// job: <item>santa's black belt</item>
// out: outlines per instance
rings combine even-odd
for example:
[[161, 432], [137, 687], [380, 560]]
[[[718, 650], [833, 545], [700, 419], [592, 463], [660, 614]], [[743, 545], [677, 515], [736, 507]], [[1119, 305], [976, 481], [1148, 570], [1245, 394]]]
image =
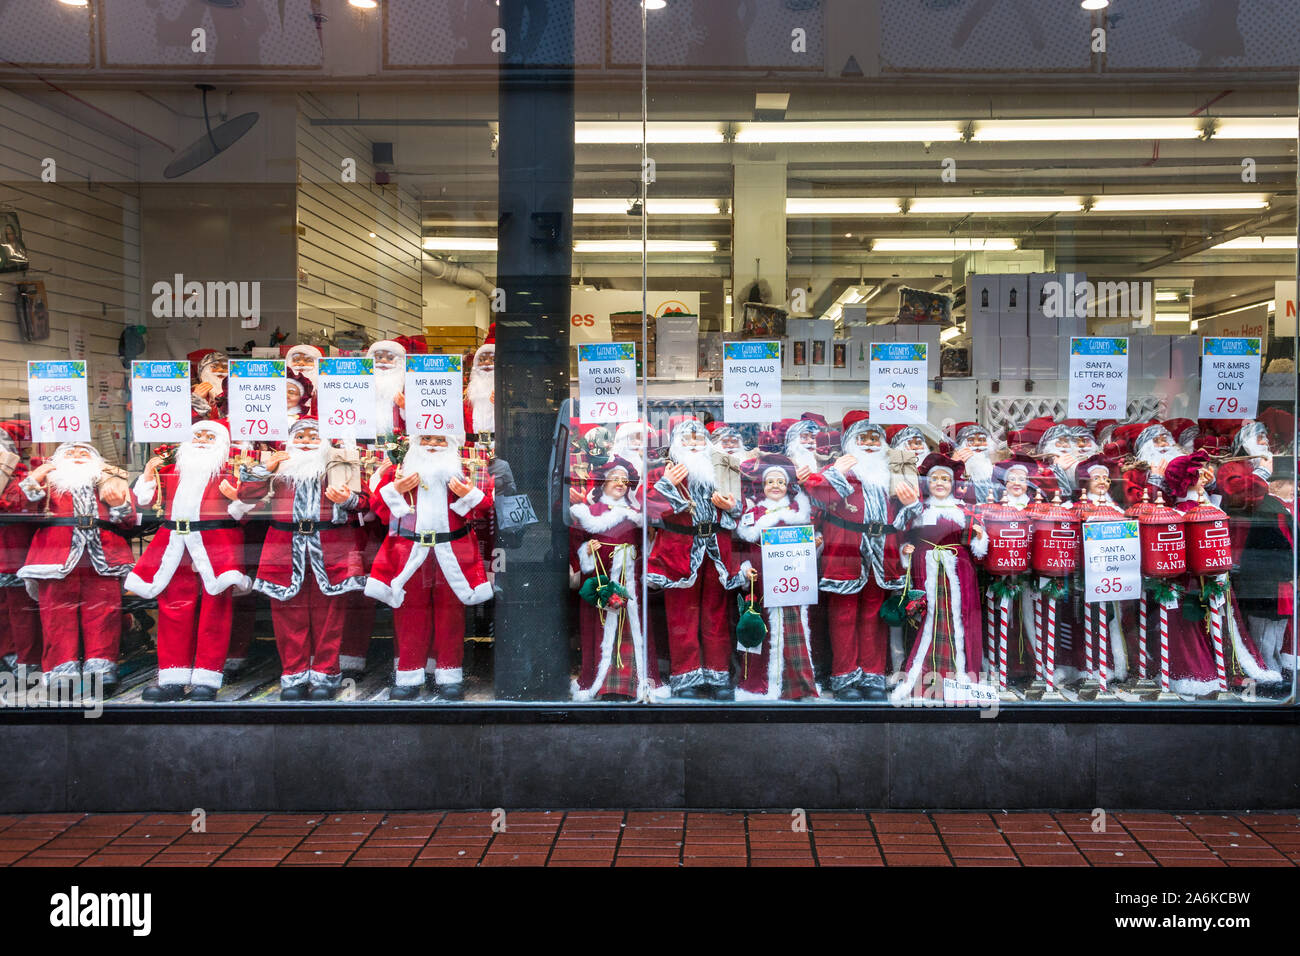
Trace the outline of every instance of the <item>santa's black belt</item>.
[[405, 529], [398, 529], [398, 534], [403, 537], [425, 546], [430, 546], [456, 540], [468, 534], [470, 529], [468, 524], [454, 531], [448, 532], [423, 532]]
[[50, 517], [41, 522], [46, 526], [57, 526], [72, 527], [87, 530], [95, 528], [112, 532], [125, 537], [126, 531], [114, 523], [92, 516], [60, 516], [58, 517]]
[[162, 526], [180, 534], [186, 534], [196, 531], [226, 529], [235, 529], [241, 527], [237, 521], [225, 519], [191, 520], [173, 520], [169, 519], [162, 521]]
[[314, 519], [302, 519], [290, 522], [271, 520], [270, 525], [274, 529], [284, 530], [303, 535], [317, 534], [321, 521]]
[[824, 520], [832, 524], [850, 531], [875, 537], [892, 535], [899, 533], [898, 529], [888, 523], [880, 522], [861, 524], [845, 520], [830, 512], [824, 512], [822, 516]]
[[663, 526], [664, 530], [674, 533], [697, 536], [711, 536], [717, 534], [721, 529], [719, 523], [698, 524], [688, 527], [683, 527], [671, 524], [665, 522]]

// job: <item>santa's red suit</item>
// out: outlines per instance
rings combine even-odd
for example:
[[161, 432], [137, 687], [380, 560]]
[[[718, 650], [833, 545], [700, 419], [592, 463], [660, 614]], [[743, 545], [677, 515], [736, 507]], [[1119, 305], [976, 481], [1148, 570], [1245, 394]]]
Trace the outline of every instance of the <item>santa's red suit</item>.
[[[900, 536], [921, 511], [919, 502], [904, 506], [889, 494], [890, 479], [883, 427], [867, 423], [865, 412], [849, 412], [844, 421], [843, 454], [857, 456], [860, 462], [845, 474], [833, 465], [810, 477], [803, 483], [808, 494], [822, 510], [821, 528], [824, 538], [819, 590], [827, 595], [829, 636], [832, 652], [831, 690], [840, 694], [852, 686], [874, 698], [884, 699], [889, 662], [889, 626], [878, 614], [885, 598], [901, 589], [905, 570], [899, 558]], [[880, 437], [882, 451], [869, 456], [856, 439], [871, 430]], [[873, 469], [869, 460], [879, 459]]]
[[685, 460], [683, 440], [688, 431], [703, 437], [702, 467], [677, 486], [667, 479], [664, 466], [656, 467], [648, 477], [647, 510], [663, 524], [654, 537], [647, 562], [647, 579], [651, 586], [664, 589], [671, 666], [669, 683], [672, 693], [698, 697], [704, 687], [724, 696], [732, 689], [730, 676], [731, 638], [728, 620], [729, 601], [728, 588], [740, 586], [732, 552], [732, 534], [743, 511], [743, 501], [737, 501], [729, 512], [717, 509], [711, 499], [715, 491], [707, 432], [700, 422], [690, 419], [674, 427], [669, 451], [674, 463]]
[[[18, 462], [0, 494], [0, 602], [3, 609], [0, 620], [7, 623], [7, 627], [0, 626], [0, 657], [7, 668], [39, 671], [41, 666], [42, 645], [37, 604], [27, 592], [24, 582], [16, 574], [25, 561], [38, 520], [39, 502], [31, 502], [19, 487], [28, 470]], [[0, 450], [11, 448], [0, 433]]]
[[231, 635], [232, 589], [245, 593], [252, 585], [242, 566], [243, 532], [229, 507], [233, 504], [220, 489], [222, 481], [237, 484], [226, 457], [229, 446], [229, 432], [221, 422], [195, 422], [194, 432], [206, 429], [216, 435], [210, 460], [221, 464], [186, 469], [187, 442], [177, 448], [177, 464], [164, 465], [157, 469], [157, 482], [141, 476], [133, 487], [138, 508], [144, 512], [156, 506], [160, 494], [165, 518], [125, 583], [127, 590], [144, 598], [158, 598], [159, 621], [157, 643], [160, 687], [182, 687], [186, 685], [219, 689]]
[[[24, 565], [16, 572], [39, 605], [45, 643], [41, 667], [51, 677], [98, 673], [105, 682], [115, 684], [121, 629], [121, 578], [129, 572], [135, 557], [122, 531], [136, 524], [136, 514], [128, 494], [126, 502], [111, 509], [100, 497], [94, 482], [104, 463], [92, 447], [93, 458], [85, 464], [89, 481], [60, 488], [59, 470], [75, 466], [59, 463], [43, 485], [30, 476], [20, 486], [30, 502], [46, 501], [48, 515], [35, 533]], [[57, 464], [70, 446], [64, 445], [53, 457]]]
[[[461, 691], [464, 644], [464, 606], [483, 603], [493, 597], [470, 522], [487, 514], [492, 506], [491, 488], [473, 487], [461, 498], [451, 491], [447, 480], [435, 477], [429, 468], [411, 458], [418, 452], [413, 446], [403, 464], [410, 469], [422, 465], [422, 478], [416, 489], [403, 495], [394, 485], [399, 469], [385, 469], [372, 491], [372, 508], [389, 529], [370, 572], [364, 593], [393, 607], [397, 649], [396, 688], [410, 688], [422, 685], [428, 672], [439, 686]], [[459, 442], [449, 438], [448, 449], [459, 463]]]
[[[281, 689], [309, 685], [333, 691], [341, 684], [340, 647], [347, 606], [342, 599], [346, 593], [363, 590], [366, 578], [363, 565], [364, 531], [351, 516], [368, 508], [368, 494], [355, 492], [341, 505], [330, 501], [325, 495], [328, 473], [310, 471], [294, 477], [288, 474], [287, 461], [278, 466], [285, 474], [274, 474], [261, 465], [244, 472], [238, 493], [240, 504], [231, 508], [244, 515], [255, 508], [269, 514], [269, 526], [253, 588], [271, 598], [272, 623], [282, 667]], [[290, 433], [315, 426], [315, 419], [299, 419]], [[326, 463], [329, 450], [327, 446], [319, 461]]]
[[495, 349], [493, 330], [474, 354], [467, 385], [464, 406], [464, 426], [474, 440], [490, 441], [495, 432], [495, 403], [494, 399], [495, 385], [494, 371]]

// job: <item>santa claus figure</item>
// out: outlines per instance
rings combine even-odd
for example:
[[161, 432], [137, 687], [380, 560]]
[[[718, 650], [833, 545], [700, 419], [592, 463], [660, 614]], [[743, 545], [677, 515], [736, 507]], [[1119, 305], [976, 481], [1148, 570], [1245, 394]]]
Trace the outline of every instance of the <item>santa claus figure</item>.
[[1074, 475], [1076, 467], [1082, 458], [1078, 442], [1080, 426], [1063, 423], [1050, 425], [1041, 435], [1036, 450], [1042, 461], [1039, 479], [1045, 495], [1059, 493], [1064, 501], [1075, 493]]
[[574, 699], [625, 701], [648, 698], [655, 683], [650, 673], [654, 661], [649, 659], [641, 625], [637, 570], [643, 517], [632, 492], [640, 477], [633, 464], [615, 456], [595, 471], [600, 490], [592, 502], [575, 505], [570, 512], [577, 531], [577, 561], [585, 593], [581, 588], [580, 617], [581, 670], [573, 688]]
[[1154, 500], [1158, 494], [1170, 495], [1164, 480], [1165, 470], [1170, 462], [1184, 453], [1168, 430], [1160, 422], [1150, 422], [1142, 425], [1122, 426], [1116, 429], [1116, 436], [1131, 442], [1136, 466], [1129, 469], [1124, 473], [1126, 502], [1131, 505], [1141, 502], [1144, 490], [1149, 500]]
[[1079, 500], [1080, 508], [1084, 520], [1122, 520], [1123, 512], [1119, 504], [1111, 495], [1111, 488], [1114, 481], [1114, 469], [1110, 461], [1097, 457], [1092, 457], [1076, 466], [1075, 484], [1081, 489]]
[[913, 425], [893, 425], [886, 429], [890, 449], [898, 452], [898, 457], [904, 457], [916, 467], [926, 456], [929, 450], [929, 446], [921, 429]]
[[29, 502], [45, 502], [46, 516], [36, 531], [24, 565], [16, 573], [39, 604], [45, 643], [41, 662], [48, 679], [100, 681], [104, 695], [112, 694], [118, 683], [117, 665], [121, 628], [121, 579], [130, 572], [135, 557], [122, 532], [136, 523], [135, 511], [125, 479], [105, 477], [105, 463], [92, 444], [74, 441], [59, 446], [50, 460], [34, 469], [19, 485]]
[[756, 449], [748, 449], [745, 444], [743, 433], [736, 426], [715, 422], [710, 427], [712, 443], [717, 450], [733, 459], [738, 465], [752, 460], [758, 453]]
[[811, 502], [796, 484], [794, 464], [782, 455], [765, 454], [748, 461], [743, 467], [746, 482], [754, 493], [736, 532], [745, 545], [741, 571], [750, 598], [766, 619], [768, 633], [756, 647], [737, 641], [740, 663], [736, 695], [741, 700], [796, 700], [820, 696], [813, 669], [807, 605], [763, 609], [761, 601], [762, 585], [761, 535], [764, 530], [784, 526], [798, 526], [811, 524]]
[[193, 424], [192, 438], [176, 447], [174, 463], [166, 464], [156, 456], [150, 459], [133, 487], [138, 507], [162, 516], [162, 524], [124, 584], [127, 590], [139, 596], [158, 599], [158, 682], [143, 692], [146, 701], [173, 701], [181, 699], [189, 685], [189, 700], [212, 701], [220, 688], [231, 636], [232, 591], [247, 592], [252, 585], [242, 566], [243, 534], [238, 522], [237, 483], [229, 463], [230, 434], [224, 422], [204, 421]]
[[477, 441], [491, 442], [495, 432], [495, 377], [494, 373], [495, 357], [494, 331], [490, 331], [483, 344], [475, 351], [466, 387], [465, 404], [465, 425]]
[[998, 463], [995, 475], [1002, 492], [998, 494], [995, 486], [995, 499], [1012, 507], [1023, 510], [1031, 503], [1032, 488], [1030, 481], [1030, 471], [1033, 463], [1017, 456]]
[[614, 456], [622, 458], [635, 468], [638, 475], [646, 475], [645, 466], [647, 442], [647, 427], [643, 421], [631, 421], [621, 423], [616, 430], [611, 452]]
[[366, 353], [373, 361], [376, 399], [376, 433], [382, 437], [404, 430], [405, 384], [405, 366], [406, 348], [397, 341], [381, 340], [370, 345]]
[[996, 448], [995, 440], [985, 427], [975, 422], [963, 422], [953, 427], [954, 449], [952, 455], [953, 459], [963, 464], [971, 503], [981, 503], [987, 501], [990, 493], [1000, 498], [998, 485], [994, 473], [994, 463], [992, 456]]
[[225, 354], [213, 349], [204, 349], [192, 352], [187, 356], [191, 364], [191, 373], [193, 382], [191, 400], [193, 417], [197, 419], [225, 418], [227, 404], [226, 381], [228, 370], [228, 361]]
[[41, 502], [30, 501], [20, 486], [28, 472], [8, 431], [0, 428], [0, 671], [13, 671], [21, 677], [41, 671], [42, 642], [40, 632], [38, 608], [17, 572], [24, 564], [37, 523]]
[[397, 655], [395, 682], [390, 691], [390, 700], [415, 700], [428, 676], [433, 678], [440, 699], [463, 700], [464, 606], [481, 604], [492, 597], [471, 522], [488, 514], [492, 507], [491, 481], [486, 490], [469, 482], [463, 471], [459, 436], [425, 435], [413, 440], [400, 465], [385, 470], [372, 491], [372, 507], [389, 530], [372, 567], [364, 593], [393, 607]]
[[351, 516], [368, 508], [368, 495], [353, 491], [330, 475], [332, 449], [320, 436], [317, 419], [303, 417], [290, 426], [288, 448], [273, 453], [266, 464], [245, 471], [237, 493], [245, 514], [263, 502], [271, 520], [253, 588], [271, 598], [272, 623], [282, 667], [281, 700], [331, 700], [341, 685], [340, 650], [347, 607], [341, 596], [364, 589], [365, 575], [363, 565], [364, 531]]
[[647, 565], [649, 584], [663, 589], [669, 636], [670, 686], [674, 696], [690, 699], [734, 700], [730, 672], [731, 640], [728, 622], [728, 587], [737, 573], [732, 561], [731, 536], [744, 509], [734, 495], [720, 493], [716, 488], [712, 446], [705, 426], [696, 419], [686, 419], [672, 428], [668, 463], [651, 473], [646, 509], [663, 524], [652, 543]]
[[889, 650], [889, 626], [880, 616], [881, 604], [903, 586], [904, 571], [899, 552], [900, 536], [920, 512], [918, 492], [908, 483], [899, 483], [896, 494], [891, 494], [892, 478], [883, 427], [869, 423], [865, 410], [846, 413], [842, 426], [841, 455], [833, 465], [809, 477], [803, 485], [820, 511], [824, 540], [819, 591], [827, 596], [827, 626], [832, 654], [830, 687], [837, 701], [885, 700]]
[[285, 356], [287, 367], [289, 371], [305, 378], [311, 383], [314, 389], [317, 385], [318, 371], [318, 359], [323, 358], [323, 352], [318, 347], [307, 344], [298, 344], [289, 348]]
[[811, 474], [821, 470], [827, 463], [818, 452], [818, 438], [824, 428], [817, 422], [810, 419], [800, 419], [789, 426], [784, 435], [784, 455], [794, 464], [799, 480], [804, 480]]
[[314, 387], [312, 381], [305, 376], [291, 369], [287, 374], [286, 389], [288, 419], [291, 424], [303, 416], [314, 416]]
[[927, 457], [919, 470], [926, 481], [927, 496], [923, 510], [912, 526], [901, 549], [904, 562], [908, 565], [910, 580], [906, 586], [924, 591], [926, 604], [922, 620], [899, 681], [890, 696], [897, 701], [926, 692], [947, 677], [972, 678], [982, 670], [982, 609], [974, 561], [987, 555], [988, 540], [983, 528], [972, 520], [952, 491], [961, 477], [961, 464], [937, 453]]
[[1294, 643], [1291, 633], [1295, 591], [1292, 572], [1294, 550], [1293, 523], [1295, 500], [1295, 482], [1294, 459], [1289, 456], [1273, 457], [1268, 494], [1257, 500], [1249, 512], [1250, 525], [1244, 537], [1239, 574], [1235, 575], [1233, 587], [1246, 616], [1250, 633], [1266, 667], [1281, 672], [1285, 683], [1290, 684], [1296, 669]]

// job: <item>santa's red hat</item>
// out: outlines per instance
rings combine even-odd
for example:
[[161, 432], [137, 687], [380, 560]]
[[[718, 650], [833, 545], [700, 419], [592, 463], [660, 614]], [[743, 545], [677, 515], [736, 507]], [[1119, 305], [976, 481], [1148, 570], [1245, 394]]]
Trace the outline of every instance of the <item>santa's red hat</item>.
[[1278, 450], [1290, 448], [1292, 444], [1295, 428], [1295, 418], [1293, 414], [1280, 407], [1272, 407], [1264, 410], [1258, 414], [1258, 420], [1264, 424], [1269, 435], [1271, 448]]
[[932, 473], [937, 471], [941, 472], [946, 470], [954, 482], [962, 480], [963, 476], [963, 464], [939, 452], [930, 452], [918, 468], [918, 474], [922, 476], [928, 476]]
[[1200, 471], [1208, 463], [1208, 454], [1204, 451], [1197, 451], [1191, 454], [1176, 457], [1167, 464], [1163, 478], [1166, 488], [1174, 498], [1182, 498], [1195, 483]]
[[190, 364], [191, 380], [198, 383], [203, 370], [218, 359], [226, 359], [225, 353], [211, 348], [193, 350], [186, 355]]
[[492, 323], [489, 328], [487, 334], [483, 343], [474, 351], [472, 359], [472, 366], [477, 366], [479, 362], [480, 357], [487, 355], [494, 355], [495, 349], [495, 323]]
[[1087, 483], [1094, 471], [1103, 469], [1111, 480], [1117, 480], [1120, 476], [1119, 468], [1114, 460], [1101, 455], [1095, 455], [1078, 464], [1075, 469], [1075, 485], [1080, 488], [1086, 488]]
[[1106, 447], [1106, 453], [1112, 457], [1119, 457], [1130, 453], [1134, 450], [1137, 437], [1147, 425], [1143, 423], [1127, 423], [1114, 428], [1111, 435], [1111, 440]]

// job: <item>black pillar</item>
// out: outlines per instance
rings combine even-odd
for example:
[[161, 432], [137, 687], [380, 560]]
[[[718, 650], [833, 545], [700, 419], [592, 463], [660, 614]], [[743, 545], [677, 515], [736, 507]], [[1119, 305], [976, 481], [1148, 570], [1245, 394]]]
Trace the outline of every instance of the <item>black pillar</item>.
[[566, 448], [552, 446], [562, 402], [569, 397], [568, 319], [570, 310], [574, 141], [573, 0], [502, 0], [499, 10], [507, 44], [499, 77], [498, 218], [497, 286], [505, 291], [505, 311], [496, 315], [496, 356], [497, 456], [509, 463], [518, 493], [528, 495], [540, 523], [529, 527], [518, 545], [504, 549], [504, 567], [496, 578], [502, 590], [495, 607], [494, 690], [498, 699], [561, 700], [569, 697], [569, 652], [568, 531], [558, 510], [550, 508], [568, 488], [551, 488], [549, 465], [556, 454], [567, 467]]

